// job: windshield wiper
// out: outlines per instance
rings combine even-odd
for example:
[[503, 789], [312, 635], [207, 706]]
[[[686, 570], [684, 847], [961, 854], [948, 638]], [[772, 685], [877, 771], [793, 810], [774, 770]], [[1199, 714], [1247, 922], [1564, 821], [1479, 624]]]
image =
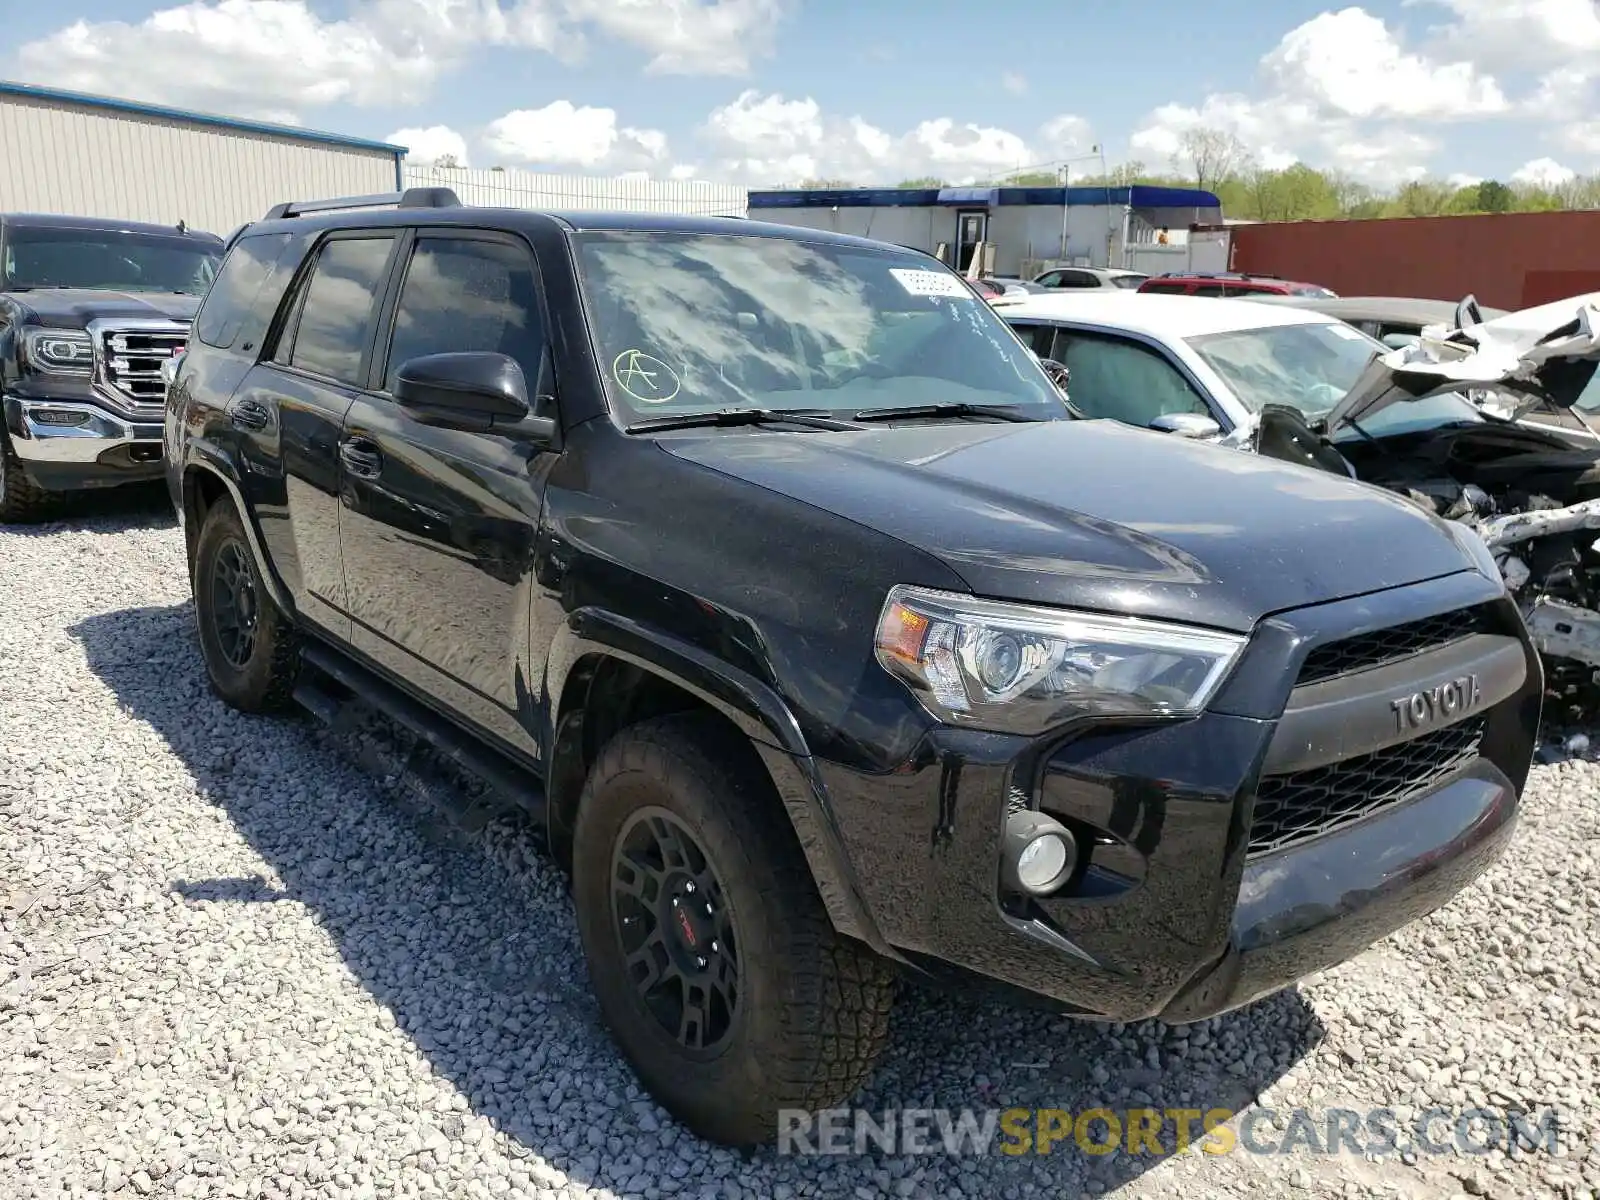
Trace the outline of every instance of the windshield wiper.
[[813, 428], [843, 431], [854, 430], [860, 427], [848, 421], [827, 415], [827, 410], [744, 408], [670, 414], [638, 421], [625, 426], [625, 432], [631, 433], [699, 427], [728, 427], [762, 424], [797, 424]]
[[992, 417], [1005, 421], [1033, 423], [1037, 418], [1014, 408], [986, 405], [977, 405], [964, 402], [951, 402], [864, 410], [854, 414], [853, 419], [860, 422], [886, 421], [900, 419], [961, 417]]

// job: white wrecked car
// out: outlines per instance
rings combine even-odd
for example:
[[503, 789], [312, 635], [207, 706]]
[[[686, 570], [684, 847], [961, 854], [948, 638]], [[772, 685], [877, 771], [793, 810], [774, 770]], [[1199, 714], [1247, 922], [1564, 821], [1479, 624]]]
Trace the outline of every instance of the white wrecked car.
[[[1574, 408], [1600, 362], [1600, 292], [1484, 319], [1470, 298], [1457, 306], [1455, 323], [1427, 328], [1413, 345], [1393, 349], [1323, 312], [1234, 300], [1124, 293], [1087, 293], [1029, 298], [1000, 310], [1039, 357], [1060, 365], [1071, 407], [1083, 417], [1112, 419], [1341, 472], [1407, 495], [1418, 505], [1477, 529], [1522, 605], [1534, 638], [1544, 653], [1552, 692], [1576, 708], [1600, 701], [1600, 444]], [[1561, 412], [1572, 428], [1526, 420], [1541, 409]]]

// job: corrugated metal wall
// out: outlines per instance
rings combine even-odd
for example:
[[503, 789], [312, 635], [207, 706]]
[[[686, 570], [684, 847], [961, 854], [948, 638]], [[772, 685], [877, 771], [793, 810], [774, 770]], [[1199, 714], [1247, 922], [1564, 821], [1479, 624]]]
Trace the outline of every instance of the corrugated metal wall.
[[622, 177], [597, 177], [545, 174], [510, 170], [500, 171], [432, 167], [407, 163], [403, 171], [407, 187], [443, 186], [452, 188], [465, 205], [554, 210], [624, 210], [712, 216], [746, 216], [748, 190], [732, 185]]
[[1231, 227], [1232, 270], [1266, 273], [1321, 284], [1343, 295], [1405, 296], [1453, 301], [1472, 293], [1484, 305], [1509, 309], [1549, 302], [1600, 288], [1600, 212], [1576, 211], [1370, 220], [1246, 224]]
[[174, 121], [163, 118], [45, 102], [29, 98], [0, 96], [0, 211], [26, 211], [109, 217], [174, 225], [178, 221], [225, 236], [244, 221], [259, 219], [271, 205], [282, 200], [392, 192], [397, 184], [395, 157], [381, 151], [306, 142]]

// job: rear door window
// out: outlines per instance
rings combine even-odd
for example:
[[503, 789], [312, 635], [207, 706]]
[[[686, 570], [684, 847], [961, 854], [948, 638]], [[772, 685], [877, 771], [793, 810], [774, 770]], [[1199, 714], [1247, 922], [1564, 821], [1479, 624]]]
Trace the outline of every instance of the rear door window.
[[363, 366], [371, 339], [380, 298], [396, 238], [393, 233], [373, 236], [339, 237], [325, 243], [307, 283], [290, 346], [280, 348], [279, 359], [292, 367], [358, 387], [365, 383]]
[[1142, 285], [1139, 290], [1146, 293], [1179, 294], [1187, 293], [1190, 285], [1184, 282], [1172, 281], [1170, 282], [1148, 282]]

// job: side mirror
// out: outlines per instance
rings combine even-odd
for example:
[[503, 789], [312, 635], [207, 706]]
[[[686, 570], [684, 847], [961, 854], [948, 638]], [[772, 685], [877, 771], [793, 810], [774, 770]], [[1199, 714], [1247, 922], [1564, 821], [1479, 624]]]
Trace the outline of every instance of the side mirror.
[[1039, 363], [1056, 387], [1064, 392], [1068, 389], [1070, 374], [1069, 368], [1057, 360], [1046, 358], [1040, 358]]
[[1149, 428], [1156, 431], [1175, 434], [1181, 437], [1196, 439], [1206, 439], [1220, 436], [1221, 426], [1212, 418], [1195, 413], [1179, 412], [1160, 415], [1149, 423]]
[[513, 359], [500, 353], [475, 351], [434, 354], [408, 360], [399, 369], [394, 390], [395, 402], [419, 424], [471, 432], [494, 433], [546, 442], [554, 436], [555, 422], [550, 418], [532, 416], [525, 377], [520, 365]]

